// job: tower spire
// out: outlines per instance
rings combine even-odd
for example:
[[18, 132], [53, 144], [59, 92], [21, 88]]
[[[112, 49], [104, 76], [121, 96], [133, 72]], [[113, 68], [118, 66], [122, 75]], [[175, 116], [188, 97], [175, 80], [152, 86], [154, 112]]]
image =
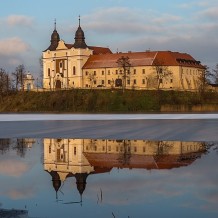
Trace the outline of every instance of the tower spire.
[[56, 19], [55, 17], [54, 24], [54, 30], [56, 30]]
[[81, 25], [80, 22], [81, 19], [80, 18], [81, 18], [79, 14], [79, 24], [79, 25], [77, 30], [75, 34], [75, 38], [73, 39], [75, 39], [74, 48], [80, 48], [84, 49], [88, 47], [87, 46], [85, 42], [85, 36], [83, 31], [80, 25]]
[[80, 14], [79, 16], [79, 28], [80, 26]]

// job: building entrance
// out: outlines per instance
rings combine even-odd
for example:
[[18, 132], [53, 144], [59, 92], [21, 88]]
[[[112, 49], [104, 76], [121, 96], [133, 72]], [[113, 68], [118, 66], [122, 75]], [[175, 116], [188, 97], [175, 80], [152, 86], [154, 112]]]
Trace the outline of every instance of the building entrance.
[[57, 79], [55, 88], [57, 89], [61, 89], [61, 82], [62, 81], [58, 80]]

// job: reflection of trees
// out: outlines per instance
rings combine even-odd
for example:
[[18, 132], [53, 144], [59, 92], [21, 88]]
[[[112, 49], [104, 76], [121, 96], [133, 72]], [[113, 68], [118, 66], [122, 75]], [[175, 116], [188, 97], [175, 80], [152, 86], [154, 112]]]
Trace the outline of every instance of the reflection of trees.
[[93, 139], [89, 139], [89, 141], [87, 143], [88, 146], [91, 150], [96, 151], [97, 147], [96, 148], [97, 144], [97, 140]]
[[22, 139], [18, 139], [16, 140], [14, 145], [13, 147], [14, 151], [15, 149], [17, 153], [20, 157], [25, 157], [26, 152], [27, 148], [27, 143], [25, 139], [23, 137]]
[[11, 144], [10, 139], [0, 139], [0, 150], [1, 154], [3, 154], [10, 150], [10, 142]]
[[170, 155], [169, 154], [169, 152], [172, 147], [173, 147], [173, 143], [168, 142], [164, 141], [157, 141], [155, 144], [156, 148], [156, 152], [154, 156], [154, 158], [157, 162], [159, 158], [160, 159], [164, 156]]
[[131, 157], [131, 141], [129, 140], [117, 140], [117, 142], [120, 142], [119, 159], [118, 157], [119, 162], [123, 165], [129, 165]]
[[200, 158], [203, 153], [206, 154], [208, 153], [208, 151], [213, 145], [209, 143], [203, 142], [204, 143], [200, 142], [197, 145], [199, 146], [199, 150], [197, 151], [190, 152], [192, 151], [188, 152], [190, 153], [185, 153], [181, 152], [181, 154], [178, 160], [179, 162], [190, 161], [194, 161], [199, 158]]
[[20, 139], [0, 139], [0, 151], [3, 155], [4, 154], [10, 151], [11, 149], [16, 151], [18, 156], [22, 157], [26, 157], [25, 156], [28, 145], [28, 141], [24, 138]]

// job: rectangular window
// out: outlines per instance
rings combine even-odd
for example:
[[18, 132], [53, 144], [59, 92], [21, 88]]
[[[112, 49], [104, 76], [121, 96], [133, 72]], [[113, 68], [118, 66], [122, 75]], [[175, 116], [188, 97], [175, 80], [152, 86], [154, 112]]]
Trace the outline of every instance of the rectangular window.
[[94, 75], [96, 75], [96, 71], [94, 71]]
[[136, 74], [136, 69], [134, 69], [134, 74]]
[[137, 82], [135, 78], [134, 80], [134, 84], [137, 84]]
[[50, 77], [50, 68], [48, 68], [48, 77]]
[[173, 79], [170, 79], [170, 82], [173, 83]]
[[108, 70], [108, 75], [110, 75], [110, 70]]
[[62, 62], [60, 62], [59, 65], [60, 68], [62, 68]]
[[86, 71], [85, 73], [86, 77], [88, 75], [88, 71]]
[[158, 80], [160, 81], [158, 82], [163, 83], [163, 80], [161, 79]]
[[102, 75], [104, 75], [104, 71], [102, 71]]
[[116, 70], [116, 74], [118, 74], [118, 70]]
[[127, 80], [127, 84], [130, 85], [130, 80]]
[[94, 80], [94, 84], [96, 84], [96, 80]]
[[104, 80], [102, 80], [102, 85], [104, 85]]
[[73, 70], [73, 75], [76, 75], [76, 67], [74, 65]]
[[142, 84], [145, 84], [145, 79], [142, 79]]
[[145, 69], [143, 69], [142, 72], [142, 74], [145, 74]]
[[111, 82], [112, 81], [108, 80], [108, 84], [111, 84]]
[[76, 155], [76, 147], [74, 147], [74, 155]]

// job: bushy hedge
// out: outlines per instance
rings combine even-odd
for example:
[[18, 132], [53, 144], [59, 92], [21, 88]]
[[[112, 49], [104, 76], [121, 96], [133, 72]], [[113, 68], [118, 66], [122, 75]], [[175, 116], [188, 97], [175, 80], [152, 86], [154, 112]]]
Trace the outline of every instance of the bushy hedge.
[[43, 92], [22, 92], [12, 93], [6, 96], [1, 97], [0, 102], [0, 112], [60, 112], [83, 113], [129, 113], [133, 112], [136, 113], [145, 112], [160, 111], [162, 105], [187, 105], [191, 106], [199, 104], [218, 104], [218, 93], [211, 92], [209, 93], [205, 93], [203, 97], [197, 93], [191, 92], [163, 91], [146, 91], [126, 90], [123, 94], [122, 90], [91, 90], [73, 89], [75, 90]]

